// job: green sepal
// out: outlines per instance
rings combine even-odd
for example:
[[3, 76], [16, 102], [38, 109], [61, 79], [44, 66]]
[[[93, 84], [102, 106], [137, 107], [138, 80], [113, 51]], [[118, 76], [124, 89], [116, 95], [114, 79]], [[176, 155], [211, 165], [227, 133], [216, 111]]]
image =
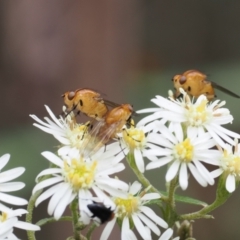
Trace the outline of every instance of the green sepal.
[[122, 227], [122, 225], [123, 219], [119, 218], [117, 218], [117, 224], [118, 224], [121, 229]]
[[[181, 202], [194, 205], [199, 205], [204, 207], [208, 206], [208, 204], [200, 200], [195, 199], [190, 197], [182, 196], [174, 194], [174, 197], [175, 201], [180, 202]], [[160, 193], [166, 196], [167, 194], [168, 193], [164, 192], [161, 191]]]
[[150, 205], [155, 204], [159, 206], [162, 206], [162, 202], [161, 199], [153, 199], [155, 200], [150, 200], [143, 205]]

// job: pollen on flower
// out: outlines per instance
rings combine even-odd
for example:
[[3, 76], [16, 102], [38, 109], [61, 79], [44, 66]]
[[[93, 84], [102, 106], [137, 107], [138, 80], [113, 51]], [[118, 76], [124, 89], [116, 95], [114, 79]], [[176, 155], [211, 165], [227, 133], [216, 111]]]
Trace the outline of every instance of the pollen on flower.
[[175, 158], [179, 159], [180, 161], [187, 162], [187, 163], [192, 161], [194, 148], [189, 138], [188, 138], [184, 140], [184, 141], [180, 143], [175, 146], [175, 150], [174, 152]]
[[3, 212], [2, 213], [1, 215], [0, 213], [0, 222], [2, 222], [6, 221], [8, 216], [7, 213]]
[[119, 198], [114, 199], [114, 201], [116, 205], [116, 216], [120, 218], [124, 218], [126, 216], [130, 216], [135, 212], [137, 212], [140, 204], [140, 198], [138, 196], [134, 196], [131, 194], [129, 194], [127, 199]]
[[92, 184], [93, 184], [96, 170], [97, 166], [97, 161], [87, 162], [85, 162], [83, 158], [79, 158], [81, 159], [73, 159], [71, 160], [71, 164], [68, 164], [65, 160], [64, 163], [64, 173], [66, 182], [69, 182], [72, 186], [75, 191], [77, 191], [82, 188], [91, 188]]
[[237, 156], [231, 153], [227, 153], [229, 152], [226, 150], [224, 150], [222, 159], [221, 160], [223, 170], [228, 173], [231, 174], [240, 176], [240, 156]]
[[78, 148], [78, 149], [82, 147], [83, 140], [87, 138], [88, 136], [88, 123], [84, 124], [78, 124], [77, 123], [69, 125], [70, 128], [68, 132], [67, 131], [67, 135], [69, 139], [72, 146]]
[[208, 121], [212, 116], [212, 115], [211, 111], [208, 111], [207, 106], [208, 101], [205, 97], [205, 99], [201, 99], [203, 100], [198, 104], [189, 104], [187, 107], [187, 115], [188, 121], [191, 126], [199, 126]]
[[132, 128], [124, 130], [123, 133], [123, 139], [127, 146], [132, 150], [134, 150], [136, 148], [140, 149], [143, 148], [146, 142], [146, 140], [145, 133], [140, 129], [132, 127]]

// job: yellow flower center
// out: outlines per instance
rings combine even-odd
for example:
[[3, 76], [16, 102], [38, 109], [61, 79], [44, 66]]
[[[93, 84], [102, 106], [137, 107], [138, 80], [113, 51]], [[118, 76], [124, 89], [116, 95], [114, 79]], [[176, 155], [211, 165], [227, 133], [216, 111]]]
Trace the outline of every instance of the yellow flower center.
[[83, 140], [87, 138], [89, 136], [88, 133], [88, 123], [82, 125], [77, 124], [73, 124], [69, 125], [70, 128], [67, 134], [69, 140], [71, 144], [71, 146], [75, 147], [79, 149], [82, 147]]
[[223, 170], [230, 174], [239, 175], [240, 177], [240, 156], [237, 156], [231, 153], [228, 153], [227, 150], [224, 150], [222, 160], [221, 158], [222, 166]]
[[136, 148], [140, 148], [140, 149], [144, 147], [146, 142], [146, 138], [144, 133], [143, 130], [132, 127], [133, 128], [123, 130], [123, 139], [127, 146], [132, 150], [134, 150]]
[[114, 199], [114, 201], [116, 205], [116, 216], [122, 218], [124, 218], [126, 216], [130, 216], [135, 212], [137, 212], [140, 204], [140, 198], [131, 194], [129, 194], [127, 199], [118, 198]]
[[68, 164], [65, 160], [64, 162], [65, 178], [66, 182], [69, 182], [72, 186], [75, 191], [77, 191], [82, 188], [87, 188], [87, 189], [91, 188], [92, 184], [93, 184], [96, 170], [97, 166], [97, 161], [87, 162], [89, 163], [85, 162], [82, 158], [80, 159], [73, 159], [71, 160], [71, 164]]
[[7, 220], [8, 214], [4, 212], [3, 211], [1, 215], [0, 213], [0, 222], [3, 222]]
[[175, 150], [174, 152], [175, 158], [187, 163], [191, 162], [193, 157], [194, 146], [191, 143], [189, 137], [182, 142], [178, 144], [175, 146]]
[[210, 111], [208, 111], [207, 106], [208, 101], [207, 99], [203, 99], [200, 103], [201, 104], [196, 105], [196, 102], [195, 105], [191, 104], [187, 105], [187, 115], [188, 121], [191, 126], [199, 126], [208, 121], [211, 117], [212, 116]]

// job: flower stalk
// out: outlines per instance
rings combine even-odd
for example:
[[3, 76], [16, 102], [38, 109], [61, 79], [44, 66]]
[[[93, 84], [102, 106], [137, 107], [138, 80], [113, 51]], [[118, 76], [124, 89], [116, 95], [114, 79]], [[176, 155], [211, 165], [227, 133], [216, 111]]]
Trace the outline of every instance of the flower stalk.
[[75, 198], [70, 205], [70, 209], [72, 214], [72, 224], [74, 236], [75, 240], [81, 240], [80, 233], [80, 231], [77, 226], [79, 217], [78, 210], [78, 200], [79, 199]]
[[213, 218], [213, 216], [207, 214], [219, 207], [227, 201], [227, 200], [232, 194], [227, 191], [225, 187], [225, 179], [222, 175], [219, 179], [218, 184], [216, 197], [215, 201], [211, 204], [196, 212], [192, 213], [186, 214], [179, 216], [179, 219], [184, 220], [191, 220], [198, 219], [202, 218], [209, 219]]
[[128, 163], [130, 167], [133, 171], [137, 177], [138, 179], [142, 184], [145, 188], [149, 188], [150, 193], [151, 192], [158, 193], [161, 195], [161, 200], [163, 201], [167, 201], [167, 197], [162, 194], [159, 190], [154, 187], [153, 186], [150, 182], [144, 175], [144, 174], [139, 171], [136, 165], [135, 160], [133, 154], [129, 153], [126, 158]]

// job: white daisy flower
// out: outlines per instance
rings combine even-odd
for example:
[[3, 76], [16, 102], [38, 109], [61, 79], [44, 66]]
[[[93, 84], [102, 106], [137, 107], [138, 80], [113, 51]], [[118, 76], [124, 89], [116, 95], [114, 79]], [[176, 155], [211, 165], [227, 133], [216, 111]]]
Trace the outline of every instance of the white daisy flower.
[[207, 184], [214, 185], [214, 179], [206, 168], [201, 162], [207, 163], [213, 165], [218, 165], [218, 161], [219, 151], [211, 149], [215, 145], [215, 141], [211, 137], [210, 133], [203, 133], [198, 136], [190, 136], [191, 132], [187, 132], [187, 136], [184, 137], [182, 126], [177, 124], [173, 130], [168, 128], [164, 125], [155, 121], [156, 126], [161, 134], [156, 133], [151, 135], [157, 141], [160, 146], [158, 150], [152, 149], [145, 151], [146, 156], [147, 155], [159, 156], [159, 159], [153, 161], [148, 164], [146, 168], [147, 170], [151, 169], [158, 168], [167, 164], [170, 164], [166, 174], [166, 181], [169, 182], [175, 177], [179, 174], [179, 184], [184, 191], [188, 185], [188, 173], [187, 169], [189, 169], [192, 174], [199, 184], [205, 187]]
[[14, 227], [16, 228], [33, 231], [37, 231], [40, 230], [40, 227], [36, 225], [21, 221], [17, 220], [19, 219], [17, 218], [23, 214], [25, 214], [28, 212], [24, 209], [19, 209], [13, 210], [1, 204], [0, 205], [0, 239], [9, 239], [13, 240], [18, 239], [13, 233], [13, 229]]
[[176, 237], [172, 239], [173, 238], [171, 238], [173, 234], [173, 230], [170, 228], [168, 228], [161, 236], [158, 240], [171, 240], [169, 239], [175, 240], [179, 240], [180, 238], [181, 237]]
[[116, 148], [109, 148], [106, 152], [102, 148], [90, 158], [84, 159], [78, 155], [75, 157], [63, 157], [61, 158], [50, 152], [43, 152], [42, 155], [48, 160], [56, 166], [56, 167], [44, 170], [37, 176], [37, 180], [41, 177], [47, 175], [51, 175], [51, 177], [38, 183], [33, 190], [33, 194], [37, 191], [47, 187], [50, 187], [39, 196], [36, 202], [36, 206], [44, 200], [51, 197], [48, 207], [48, 213], [58, 219], [61, 217], [68, 204], [70, 204], [75, 197], [86, 199], [92, 196], [92, 190], [96, 195], [97, 197], [103, 201], [108, 198], [104, 192], [106, 192], [113, 196], [119, 196], [124, 197], [125, 195], [122, 191], [128, 189], [128, 185], [122, 181], [108, 176], [124, 170], [125, 166], [120, 161], [124, 158], [124, 154], [116, 152]]
[[141, 184], [136, 181], [129, 187], [128, 194], [127, 198], [120, 198], [122, 197], [113, 198], [116, 208], [114, 212], [116, 216], [112, 220], [107, 223], [101, 236], [99, 240], [104, 240], [108, 239], [111, 232], [118, 218], [122, 221], [121, 238], [122, 240], [129, 239], [137, 239], [135, 235], [130, 228], [130, 222], [132, 222], [142, 238], [145, 240], [152, 239], [149, 229], [159, 236], [160, 234], [160, 230], [157, 225], [158, 225], [164, 228], [168, 228], [168, 224], [161, 218], [155, 214], [153, 210], [146, 206], [143, 206], [149, 201], [155, 199], [159, 199], [160, 195], [157, 193], [145, 193], [144, 191], [140, 193], [141, 188]]
[[153, 113], [140, 121], [140, 124], [144, 125], [148, 123], [157, 119], [164, 119], [165, 121], [169, 121], [173, 123], [183, 123], [186, 125], [187, 129], [189, 135], [194, 136], [200, 133], [205, 131], [209, 132], [218, 145], [224, 147], [224, 141], [234, 145], [234, 141], [230, 137], [236, 138], [240, 138], [240, 135], [224, 128], [221, 125], [232, 123], [233, 117], [227, 108], [223, 108], [226, 102], [218, 100], [209, 103], [207, 99], [204, 95], [199, 96], [195, 102], [191, 101], [188, 95], [182, 89], [183, 98], [179, 100], [175, 100], [171, 98], [169, 100], [163, 97], [159, 96], [151, 100], [151, 101], [161, 108], [142, 109], [144, 110], [137, 111], [137, 113], [146, 113], [151, 112]]
[[[130, 127], [132, 128], [127, 128], [123, 129], [121, 134], [119, 134], [121, 142], [121, 146], [123, 150], [126, 155], [129, 153], [133, 154], [137, 166], [139, 170], [139, 171], [143, 173], [145, 169], [144, 162], [144, 156], [149, 157], [144, 152], [148, 149], [158, 149], [158, 147], [154, 144], [158, 144], [157, 143], [154, 138], [150, 137], [152, 133], [147, 133], [152, 130], [154, 126], [155, 128], [155, 124], [149, 124], [146, 126], [142, 126], [138, 127], [138, 124], [136, 127], [132, 126]], [[157, 158], [153, 156], [150, 156], [153, 161], [153, 159], [157, 160]]]
[[58, 151], [59, 156], [60, 155], [69, 155], [67, 154], [73, 155], [77, 153], [82, 146], [83, 141], [88, 131], [88, 127], [89, 121], [85, 124], [80, 124], [76, 123], [76, 121], [75, 117], [73, 113], [69, 113], [66, 117], [66, 118], [61, 117], [61, 115], [58, 119], [53, 113], [48, 106], [45, 106], [47, 111], [51, 118], [45, 117], [45, 122], [40, 119], [36, 116], [34, 115], [30, 115], [37, 123], [32, 124], [37, 127], [43, 131], [52, 135], [63, 145]]
[[221, 149], [221, 154], [219, 158], [219, 168], [211, 172], [212, 176], [215, 178], [221, 175], [223, 173], [226, 178], [226, 188], [228, 192], [232, 193], [236, 188], [236, 181], [240, 181], [240, 144], [235, 139], [235, 147], [232, 146], [228, 144], [225, 145], [224, 149]]
[[25, 205], [29, 202], [28, 201], [22, 198], [9, 195], [8, 192], [16, 191], [21, 189], [24, 188], [25, 184], [21, 182], [9, 182], [12, 180], [22, 175], [26, 168], [22, 167], [18, 167], [10, 170], [4, 171], [2, 173], [2, 169], [6, 166], [10, 158], [10, 154], [4, 154], [4, 155], [0, 157], [0, 201], [4, 202], [9, 204], [23, 206], [21, 205]]

